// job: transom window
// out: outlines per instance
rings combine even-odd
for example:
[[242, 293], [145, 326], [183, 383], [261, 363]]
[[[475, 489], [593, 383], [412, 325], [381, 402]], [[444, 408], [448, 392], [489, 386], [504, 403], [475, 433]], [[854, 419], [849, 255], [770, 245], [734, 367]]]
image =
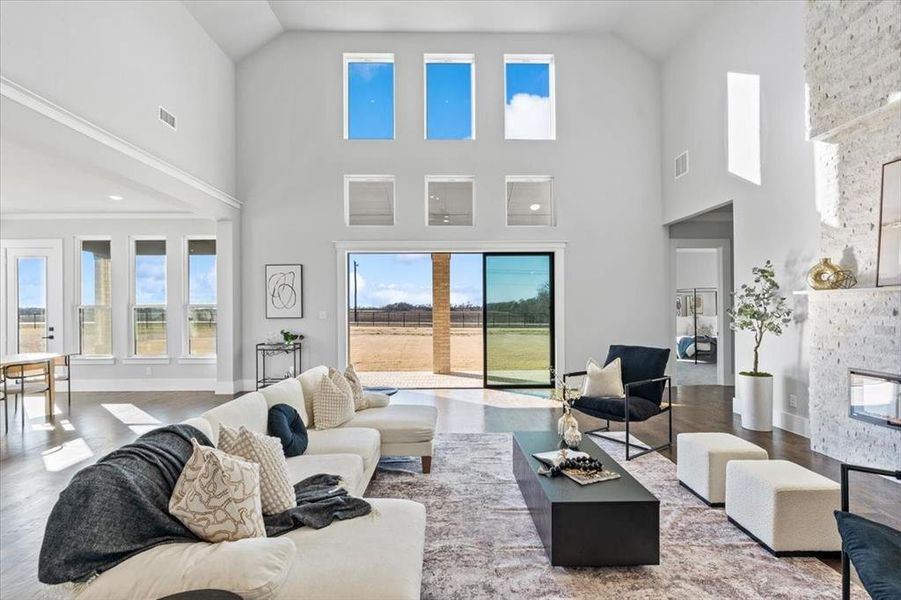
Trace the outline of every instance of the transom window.
[[505, 138], [509, 140], [555, 140], [555, 129], [554, 55], [506, 54], [504, 58], [505, 68]]
[[474, 198], [474, 177], [426, 176], [426, 209], [428, 226], [473, 226]]
[[506, 181], [506, 194], [507, 226], [555, 226], [555, 206], [553, 178], [548, 176], [507, 176]]
[[424, 61], [425, 100], [425, 138], [429, 140], [470, 140], [475, 138], [475, 119], [474, 115], [475, 95], [475, 67], [473, 54], [425, 54]]
[[345, 211], [345, 221], [348, 226], [391, 226], [395, 224], [395, 180], [393, 175], [346, 175], [344, 185]]
[[395, 136], [394, 93], [394, 54], [365, 54], [345, 53], [343, 57], [344, 61], [344, 139], [392, 140]]

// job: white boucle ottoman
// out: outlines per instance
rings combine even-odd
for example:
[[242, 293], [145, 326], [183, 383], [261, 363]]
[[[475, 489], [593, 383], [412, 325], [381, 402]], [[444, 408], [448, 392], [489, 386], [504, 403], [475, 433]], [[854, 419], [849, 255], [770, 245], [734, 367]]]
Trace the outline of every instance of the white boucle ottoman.
[[840, 484], [789, 461], [732, 460], [728, 464], [726, 470], [726, 514], [731, 521], [775, 555], [804, 555], [840, 552], [841, 542], [832, 512], [840, 508]]
[[766, 451], [758, 446], [728, 433], [682, 433], [677, 436], [677, 477], [680, 483], [711, 506], [722, 506], [725, 500], [726, 465], [729, 461], [738, 459], [751, 460], [765, 460], [769, 457]]

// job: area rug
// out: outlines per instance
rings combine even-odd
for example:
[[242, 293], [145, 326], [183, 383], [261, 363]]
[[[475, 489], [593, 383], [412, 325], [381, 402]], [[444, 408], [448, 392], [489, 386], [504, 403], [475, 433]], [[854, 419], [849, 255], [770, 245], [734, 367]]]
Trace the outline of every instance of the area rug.
[[[709, 508], [678, 484], [673, 463], [656, 452], [626, 463], [629, 472], [660, 499], [661, 565], [621, 568], [573, 568], [551, 567], [512, 473], [512, 442], [510, 434], [445, 434], [437, 436], [431, 474], [422, 475], [418, 461], [383, 463], [366, 496], [406, 498], [425, 504], [427, 516], [422, 598], [437, 600], [468, 600], [478, 598], [565, 600], [614, 598], [621, 599], [818, 599], [840, 598], [840, 574], [815, 558], [774, 558], [727, 521], [724, 510]], [[622, 464], [623, 445], [595, 439], [596, 443]], [[867, 597], [859, 589], [854, 597]]]

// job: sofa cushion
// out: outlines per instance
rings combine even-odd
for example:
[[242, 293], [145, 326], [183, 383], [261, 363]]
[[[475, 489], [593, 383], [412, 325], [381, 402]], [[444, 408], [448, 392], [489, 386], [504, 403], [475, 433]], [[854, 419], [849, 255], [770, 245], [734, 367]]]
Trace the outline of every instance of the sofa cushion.
[[358, 496], [362, 495], [368, 482], [364, 482], [364, 461], [362, 457], [355, 454], [335, 454], [317, 455], [308, 453], [303, 455], [287, 459], [287, 468], [290, 481], [294, 484], [315, 474], [330, 474], [339, 476], [343, 479], [346, 488], [351, 495]]
[[351, 419], [354, 414], [354, 404], [351, 390], [343, 375], [335, 369], [329, 369], [329, 373], [321, 379], [314, 393], [313, 404], [313, 409], [317, 429], [330, 429], [341, 425]]
[[368, 600], [416, 600], [420, 599], [425, 528], [425, 509], [421, 504], [401, 499], [368, 499], [372, 506], [372, 515], [335, 523], [323, 529], [300, 528], [282, 536], [295, 543], [297, 556], [284, 583], [272, 596], [277, 600], [337, 599], [364, 598]]
[[843, 546], [869, 595], [875, 600], [901, 599], [901, 573], [898, 569], [901, 565], [901, 532], [881, 524], [848, 512], [834, 511]]
[[258, 392], [252, 392], [225, 403], [202, 414], [201, 417], [205, 418], [210, 423], [213, 435], [209, 438], [214, 444], [218, 444], [219, 426], [224, 425], [234, 428], [238, 428], [242, 425], [255, 432], [266, 434], [268, 425], [268, 407], [265, 397]]
[[278, 404], [285, 404], [296, 409], [305, 425], [309, 425], [310, 420], [307, 412], [303, 389], [298, 379], [294, 378], [288, 378], [274, 385], [260, 389], [259, 392], [265, 397], [268, 407], [270, 408]]
[[437, 410], [434, 406], [393, 404], [382, 408], [372, 408], [355, 413], [354, 417], [341, 427], [368, 428], [379, 430], [382, 444], [391, 443], [408, 443], [429, 441], [433, 439], [437, 418]]
[[306, 454], [324, 455], [331, 454], [354, 454], [360, 456], [364, 462], [364, 474], [373, 471], [380, 457], [380, 434], [376, 429], [353, 428], [348, 427], [325, 430], [314, 430], [309, 432], [309, 441]]
[[285, 404], [277, 404], [269, 408], [268, 419], [268, 433], [280, 439], [285, 457], [299, 456], [306, 451], [308, 444], [308, 433], [301, 417], [295, 407]]
[[281, 586], [295, 563], [295, 544], [284, 538], [269, 538], [261, 537], [221, 543], [177, 543], [160, 545], [140, 553], [105, 572], [85, 586], [77, 588], [76, 600], [118, 600], [124, 598], [135, 600], [154, 600], [164, 596], [196, 589], [223, 589], [237, 594], [246, 600], [270, 598], [275, 590]]
[[215, 444], [216, 437], [211, 426], [209, 421], [202, 417], [193, 417], [182, 422], [182, 424], [191, 426], [197, 429]]
[[260, 466], [217, 449], [199, 445], [196, 439], [192, 440], [193, 452], [175, 484], [168, 506], [169, 512], [199, 538], [209, 542], [235, 541], [246, 538], [266, 536], [261, 504], [260, 481]]
[[[670, 352], [670, 348], [658, 348], [638, 346], [616, 345], [610, 345], [605, 365], [609, 364], [617, 358], [621, 359], [622, 380], [624, 384], [662, 377], [665, 375], [666, 367]], [[658, 405], [661, 403], [664, 389], [664, 382], [630, 388], [628, 393], [632, 396], [637, 396], [651, 401]]]
[[297, 378], [300, 381], [303, 393], [307, 417], [308, 415], [307, 428], [315, 427], [315, 416], [313, 412], [312, 404], [316, 388], [323, 375], [328, 375], [328, 367], [324, 366], [316, 366], [300, 374]]
[[222, 425], [219, 436], [219, 448], [230, 454], [259, 465], [259, 485], [263, 515], [274, 515], [298, 506], [293, 484], [289, 481], [285, 456], [278, 438], [253, 432], [242, 426], [238, 430]]

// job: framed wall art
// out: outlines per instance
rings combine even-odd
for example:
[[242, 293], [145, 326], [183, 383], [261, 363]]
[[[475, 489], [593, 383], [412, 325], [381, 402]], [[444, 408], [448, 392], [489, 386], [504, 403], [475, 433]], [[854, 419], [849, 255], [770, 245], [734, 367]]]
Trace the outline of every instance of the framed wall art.
[[299, 264], [267, 264], [265, 268], [266, 296], [266, 319], [303, 318], [303, 266]]

